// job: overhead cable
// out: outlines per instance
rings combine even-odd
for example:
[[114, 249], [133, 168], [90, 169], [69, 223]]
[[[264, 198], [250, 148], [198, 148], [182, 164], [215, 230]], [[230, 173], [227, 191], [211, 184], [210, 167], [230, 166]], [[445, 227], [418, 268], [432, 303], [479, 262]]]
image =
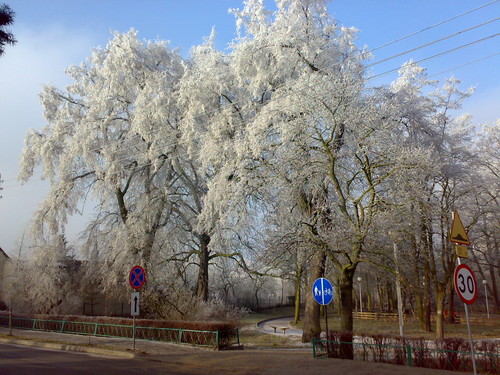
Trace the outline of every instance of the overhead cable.
[[[495, 38], [496, 37], [500, 35], [500, 33], [496, 33], [484, 38], [465, 44], [437, 54], [428, 57], [417, 61], [412, 62], [410, 65], [415, 65], [420, 63], [426, 61], [445, 55], [450, 53], [467, 47], [476, 44], [480, 43], [489, 39]], [[377, 74], [367, 78], [367, 80], [370, 80], [378, 77], [383, 76], [401, 69], [401, 67], [398, 67], [379, 74]]]
[[476, 25], [441, 38], [436, 40], [417, 47], [411, 49], [397, 54], [376, 62], [366, 65], [366, 67], [370, 67], [390, 60], [395, 58], [409, 53], [426, 47], [437, 43], [456, 36], [461, 34], [472, 30], [488, 24], [494, 22], [499, 21], [500, 17], [487, 21], [481, 24]]
[[500, 54], [500, 51], [499, 51], [495, 53], [478, 59], [471, 61], [468, 62], [440, 72], [430, 75], [429, 77], [433, 77], [439, 75], [458, 69], [487, 59], [491, 58], [499, 54]]
[[451, 21], [476, 11], [493, 4], [498, 2], [499, 0], [495, 0], [488, 3], [455, 16], [432, 25], [420, 30], [399, 38], [392, 41], [384, 44], [373, 49], [370, 52], [380, 49], [398, 42], [400, 41], [421, 33], [433, 28]]

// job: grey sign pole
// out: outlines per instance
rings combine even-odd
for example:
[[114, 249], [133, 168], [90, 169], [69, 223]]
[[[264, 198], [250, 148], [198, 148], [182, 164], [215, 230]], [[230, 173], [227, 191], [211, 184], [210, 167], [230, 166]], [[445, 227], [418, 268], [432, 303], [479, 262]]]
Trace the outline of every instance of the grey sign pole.
[[140, 293], [138, 292], [132, 292], [131, 295], [131, 314], [133, 318], [133, 349], [135, 352], [136, 332], [136, 325], [135, 321], [140, 312]]
[[[472, 361], [473, 367], [473, 371], [474, 375], [477, 375], [477, 371], [475, 357], [474, 345], [470, 324], [469, 313], [467, 304], [464, 301], [464, 306], [465, 312], [468, 331], [469, 339], [470, 344]], [[461, 263], [461, 258], [457, 257], [458, 264], [459, 266], [463, 263]]]
[[133, 316], [133, 351], [135, 351], [135, 316]]

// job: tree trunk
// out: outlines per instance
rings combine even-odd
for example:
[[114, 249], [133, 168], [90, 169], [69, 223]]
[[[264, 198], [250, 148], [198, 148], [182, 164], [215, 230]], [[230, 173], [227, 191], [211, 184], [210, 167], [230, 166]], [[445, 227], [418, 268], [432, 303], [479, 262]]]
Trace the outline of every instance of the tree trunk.
[[117, 188], [115, 192], [120, 212], [120, 216], [122, 220], [123, 223], [126, 223], [128, 216], [128, 210], [127, 210], [124, 198], [125, 194], [120, 188]]
[[446, 293], [446, 285], [442, 285], [442, 283], [438, 283], [436, 286], [436, 324], [436, 339], [444, 339], [444, 321], [443, 317], [444, 307], [444, 301]]
[[386, 312], [385, 307], [385, 299], [386, 301], [385, 294], [385, 290], [383, 287], [382, 283], [380, 282], [378, 276], [377, 279], [377, 288], [379, 303], [379, 308], [381, 312]]
[[454, 316], [455, 312], [454, 307], [454, 299], [455, 293], [453, 283], [449, 283], [448, 294], [448, 310], [447, 323], [451, 324], [455, 323], [455, 319]]
[[424, 321], [425, 320], [424, 315], [424, 310], [423, 295], [421, 292], [417, 292], [416, 295], [416, 313], [418, 320], [419, 324], [419, 328], [424, 329], [425, 324]]
[[302, 274], [302, 270], [298, 270], [295, 282], [295, 296], [294, 317], [294, 324], [298, 324], [300, 320], [300, 314], [301, 294]]
[[[500, 313], [500, 303], [498, 295], [498, 291], [496, 283], [495, 267], [494, 266], [490, 264], [489, 269], [490, 276], [491, 282], [491, 288], [490, 293], [493, 297], [495, 308], [496, 313]], [[488, 288], [490, 287], [488, 284]]]
[[431, 332], [431, 307], [430, 282], [429, 277], [426, 276], [425, 279], [424, 291], [423, 296], [423, 324], [422, 329], [427, 332]]
[[338, 281], [340, 292], [341, 305], [340, 308], [340, 331], [353, 331], [353, 284], [354, 268], [344, 268], [343, 272], [339, 277]]
[[209, 289], [209, 280], [208, 269], [210, 257], [209, 256], [209, 250], [210, 236], [206, 234], [202, 234], [198, 236], [200, 242], [199, 257], [199, 264], [198, 277], [195, 292], [197, 297], [204, 301], [208, 301]]
[[255, 293], [254, 294], [256, 306], [256, 310], [260, 310], [260, 302], [258, 294], [259, 293], [259, 289], [255, 289]]
[[324, 250], [319, 250], [314, 256], [311, 265], [310, 276], [306, 292], [305, 310], [303, 334], [302, 335], [302, 342], [311, 342], [313, 338], [320, 338], [321, 331], [320, 318], [320, 305], [315, 300], [312, 291], [312, 285], [317, 278], [323, 277], [325, 268], [326, 254]]
[[367, 283], [367, 288], [366, 292], [365, 292], [367, 296], [367, 300], [366, 311], [373, 311], [372, 302], [372, 300], [371, 291], [369, 287], [370, 283], [368, 281]]
[[388, 311], [392, 313], [395, 309], [395, 296], [393, 292], [394, 292], [391, 284], [388, 280], [386, 283], [386, 291], [387, 301]]

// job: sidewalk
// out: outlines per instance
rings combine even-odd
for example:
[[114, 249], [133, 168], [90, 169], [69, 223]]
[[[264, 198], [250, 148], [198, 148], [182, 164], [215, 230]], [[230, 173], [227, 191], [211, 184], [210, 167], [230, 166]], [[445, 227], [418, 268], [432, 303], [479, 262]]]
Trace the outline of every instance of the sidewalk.
[[190, 346], [148, 341], [136, 341], [136, 352], [131, 351], [133, 343], [131, 339], [108, 338], [23, 330], [13, 330], [14, 337], [7, 337], [8, 329], [0, 327], [0, 342], [4, 342], [21, 345], [32, 342], [41, 348], [61, 350], [70, 350], [80, 352], [87, 352], [108, 357], [135, 358], [135, 360], [164, 362], [177, 366], [180, 370], [192, 369], [205, 374], [285, 375], [338, 374], [360, 375], [364, 374], [377, 375], [451, 375], [453, 372], [404, 366], [335, 359], [314, 359], [311, 349], [249, 349], [233, 351], [215, 351], [211, 349], [203, 349]]
[[[297, 329], [291, 326], [289, 322], [293, 320], [293, 317], [287, 316], [283, 316], [285, 317], [280, 317], [266, 320], [258, 322], [256, 327], [261, 331], [270, 334], [285, 335], [302, 336], [302, 329]], [[287, 329], [283, 332], [283, 328]]]
[[0, 326], [0, 342], [9, 343], [61, 350], [67, 350], [130, 358], [145, 354], [156, 355], [162, 355], [168, 353], [191, 353], [198, 350], [206, 350], [190, 346], [178, 345], [169, 343], [140, 340], [136, 340], [135, 351], [133, 351], [133, 339], [112, 338], [50, 332], [13, 329], [13, 337], [7, 337], [9, 330]]

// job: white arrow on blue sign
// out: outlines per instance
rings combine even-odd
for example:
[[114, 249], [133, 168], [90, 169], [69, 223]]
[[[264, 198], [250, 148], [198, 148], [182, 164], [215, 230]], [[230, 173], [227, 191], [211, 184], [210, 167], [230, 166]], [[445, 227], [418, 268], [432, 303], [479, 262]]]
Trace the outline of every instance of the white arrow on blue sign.
[[312, 292], [315, 299], [320, 305], [327, 305], [332, 301], [333, 297], [333, 288], [331, 283], [328, 279], [324, 278], [318, 278], [314, 283], [312, 287]]

